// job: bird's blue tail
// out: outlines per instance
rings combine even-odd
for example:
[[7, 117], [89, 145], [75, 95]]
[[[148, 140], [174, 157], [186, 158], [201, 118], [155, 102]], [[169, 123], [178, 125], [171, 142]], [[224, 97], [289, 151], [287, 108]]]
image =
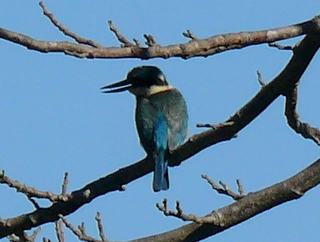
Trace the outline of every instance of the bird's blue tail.
[[168, 167], [168, 161], [165, 160], [165, 154], [168, 148], [168, 125], [165, 118], [163, 111], [159, 111], [157, 115], [157, 117], [154, 130], [154, 139], [156, 147], [156, 149], [154, 155], [155, 166], [153, 184], [153, 189], [156, 193], [157, 192], [161, 190], [168, 190], [169, 186]]
[[168, 190], [169, 188], [168, 166], [168, 161], [165, 161], [164, 158], [164, 150], [163, 152], [159, 152], [155, 160], [155, 166], [153, 182], [153, 189], [156, 193], [157, 192], [161, 190]]

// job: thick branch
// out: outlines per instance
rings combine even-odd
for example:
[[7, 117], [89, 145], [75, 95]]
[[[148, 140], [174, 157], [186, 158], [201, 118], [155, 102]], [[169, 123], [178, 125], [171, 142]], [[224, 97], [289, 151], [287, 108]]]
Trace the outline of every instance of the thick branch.
[[214, 211], [202, 218], [206, 220], [206, 223], [201, 224], [197, 223], [191, 223], [171, 231], [153, 236], [130, 241], [133, 242], [147, 242], [151, 241], [155, 242], [166, 241], [183, 241], [185, 242], [198, 241], [223, 231], [248, 219], [256, 215], [272, 208], [278, 205], [301, 197], [306, 192], [320, 183], [320, 159], [308, 167], [292, 177], [284, 181], [254, 193], [250, 193], [239, 201], [222, 208]]
[[[46, 14], [57, 27], [66, 34], [82, 44], [71, 43], [66, 41], [61, 42], [45, 41], [37, 40], [25, 35], [1, 28], [0, 29], [0, 38], [7, 40], [40, 52], [61, 52], [73, 56], [81, 58], [138, 58], [142, 59], [175, 57], [188, 58], [199, 56], [207, 56], [233, 49], [243, 48], [247, 46], [277, 41], [315, 32], [319, 30], [319, 16], [309, 21], [285, 27], [267, 30], [247, 32], [234, 33], [218, 35], [203, 39], [194, 38], [187, 43], [164, 46], [157, 44], [150, 47], [142, 47], [138, 44], [124, 47], [102, 47], [100, 45], [79, 36], [69, 30], [55, 19], [54, 16], [45, 9]], [[118, 30], [116, 31], [122, 36]]]

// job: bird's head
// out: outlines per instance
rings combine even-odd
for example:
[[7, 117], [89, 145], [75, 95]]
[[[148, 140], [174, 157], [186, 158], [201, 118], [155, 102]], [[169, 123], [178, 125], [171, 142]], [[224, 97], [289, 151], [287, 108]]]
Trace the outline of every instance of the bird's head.
[[137, 96], [147, 96], [163, 91], [165, 91], [172, 88], [168, 83], [165, 76], [161, 70], [157, 67], [153, 66], [140, 66], [132, 69], [127, 75], [126, 79], [122, 81], [118, 82], [102, 87], [103, 93], [111, 93], [120, 92], [128, 90], [132, 93]]

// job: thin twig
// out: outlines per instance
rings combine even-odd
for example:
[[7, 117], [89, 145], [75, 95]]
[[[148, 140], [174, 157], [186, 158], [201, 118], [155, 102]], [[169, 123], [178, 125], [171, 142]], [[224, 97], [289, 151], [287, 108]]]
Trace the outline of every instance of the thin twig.
[[43, 14], [48, 17], [53, 24], [64, 34], [72, 38], [79, 43], [82, 44], [88, 45], [97, 48], [103, 48], [103, 46], [97, 43], [92, 40], [86, 39], [78, 35], [71, 31], [65, 26], [56, 19], [54, 15], [50, 12], [49, 11], [45, 5], [44, 2], [41, 1], [39, 4], [43, 11]]
[[196, 124], [196, 127], [200, 127], [203, 128], [201, 127], [211, 128], [215, 130], [220, 129], [225, 127], [229, 127], [235, 124], [233, 123], [235, 122], [224, 122], [217, 124], [201, 123]]
[[144, 34], [144, 37], [146, 40], [145, 44], [150, 47], [157, 45], [157, 43], [154, 37], [155, 36]]
[[245, 193], [244, 188], [239, 178], [238, 180], [237, 178], [236, 183], [237, 181], [238, 191], [240, 196], [245, 196]]
[[101, 241], [105, 241], [108, 242], [108, 240], [105, 234], [104, 229], [102, 222], [101, 214], [98, 211], [97, 214], [95, 218], [97, 222], [98, 229], [100, 238], [103, 240]]
[[183, 36], [184, 36], [193, 40], [194, 41], [200, 40], [199, 39], [199, 38], [193, 34], [190, 30], [185, 31], [187, 32], [183, 32]]
[[36, 200], [31, 197], [27, 196], [27, 198], [33, 205], [36, 209], [40, 209], [40, 205], [35, 201]]
[[94, 238], [86, 234], [85, 226], [84, 223], [80, 223], [82, 224], [78, 226], [78, 229], [75, 227], [70, 223], [68, 221], [64, 216], [60, 215], [59, 216], [61, 220], [65, 225], [68, 228], [77, 236], [79, 240], [94, 242], [104, 242], [102, 241]]
[[14, 181], [4, 174], [3, 170], [1, 174], [0, 172], [0, 184], [6, 184], [10, 187], [14, 188], [19, 192], [24, 194], [29, 198], [33, 198], [31, 197], [46, 199], [50, 200], [51, 202], [60, 201], [66, 201], [68, 200], [70, 196], [68, 195], [57, 195], [49, 191], [41, 191], [36, 189], [32, 187], [29, 187], [23, 184], [22, 184], [18, 181]]
[[67, 195], [67, 190], [69, 182], [68, 176], [68, 172], [65, 172], [62, 186], [62, 190], [61, 195]]
[[261, 72], [258, 70], [257, 71], [258, 81], [259, 83], [262, 87], [266, 85], [265, 81], [263, 80]]
[[205, 222], [205, 218], [204, 217], [200, 217], [193, 214], [184, 214], [180, 204], [180, 201], [176, 201], [176, 211], [169, 210], [168, 207], [167, 203], [167, 199], [164, 199], [162, 203], [163, 205], [158, 204], [160, 203], [156, 203], [156, 207], [160, 210], [158, 211], [162, 211], [165, 216], [172, 216], [180, 219], [184, 221], [192, 221], [198, 223], [203, 223]]
[[133, 38], [133, 40], [135, 43], [137, 47], [142, 48], [143, 47], [139, 40], [135, 38]]
[[231, 190], [227, 185], [227, 184], [221, 181], [219, 182], [221, 186], [221, 187], [215, 183], [212, 179], [208, 178], [210, 177], [204, 174], [200, 176], [204, 179], [211, 185], [212, 189], [216, 190], [219, 194], [223, 194], [228, 196], [237, 201], [245, 197], [244, 190], [242, 185], [239, 179], [237, 181], [238, 188], [239, 194], [236, 193]]
[[284, 46], [279, 44], [275, 42], [274, 42], [267, 44], [271, 47], [275, 47], [279, 49], [280, 50], [289, 50], [293, 51], [295, 49], [291, 46]]
[[301, 134], [304, 138], [311, 139], [318, 145], [320, 145], [320, 130], [317, 128], [311, 126], [310, 124], [306, 123], [300, 121], [299, 115], [297, 112], [298, 90], [298, 85], [296, 85], [293, 89], [286, 94], [285, 113], [286, 118], [289, 125], [293, 130], [299, 134]]
[[60, 220], [62, 219], [59, 220], [55, 222], [55, 227], [56, 235], [58, 239], [59, 242], [65, 242], [65, 237], [64, 233], [63, 228], [64, 223]]
[[113, 23], [112, 20], [109, 20], [108, 23], [109, 24], [109, 28], [116, 36], [119, 42], [123, 43], [123, 46], [121, 47], [131, 47], [136, 46], [128, 40], [125, 36], [123, 36], [119, 30], [119, 29], [116, 28]]

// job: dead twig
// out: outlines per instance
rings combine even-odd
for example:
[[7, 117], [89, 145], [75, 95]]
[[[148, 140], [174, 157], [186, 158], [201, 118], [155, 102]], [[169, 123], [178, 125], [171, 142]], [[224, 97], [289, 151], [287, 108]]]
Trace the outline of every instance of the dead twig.
[[296, 132], [299, 134], [301, 134], [304, 138], [308, 139], [312, 139], [317, 145], [320, 145], [320, 130], [317, 128], [311, 126], [310, 124], [306, 123], [300, 121], [299, 114], [297, 113], [298, 91], [298, 83], [292, 90], [286, 93], [285, 98], [286, 96], [285, 109], [285, 117], [286, 115], [288, 125]]
[[36, 189], [36, 188], [25, 186], [27, 185], [22, 184], [18, 181], [14, 181], [4, 174], [3, 170], [1, 174], [0, 172], [0, 184], [6, 184], [10, 187], [15, 188], [18, 192], [22, 193], [27, 196], [30, 201], [36, 206], [36, 205], [29, 199], [34, 197], [37, 198], [47, 199], [51, 201], [51, 202], [60, 201], [66, 201], [69, 199], [69, 195], [57, 195], [49, 191], [42, 191]]
[[261, 72], [258, 70], [257, 71], [258, 81], [259, 83], [262, 87], [266, 85], [265, 81], [263, 80]]
[[195, 41], [199, 40], [199, 38], [193, 34], [190, 30], [185, 31], [187, 32], [183, 32], [183, 36], [184, 36], [191, 39], [191, 40]]
[[167, 199], [164, 199], [162, 203], [163, 205], [158, 204], [160, 203], [156, 203], [156, 207], [160, 210], [158, 211], [162, 211], [165, 216], [172, 216], [183, 220], [184, 221], [192, 221], [198, 223], [204, 223], [203, 217], [200, 217], [193, 214], [187, 214], [183, 213], [183, 211], [180, 205], [180, 201], [176, 201], [176, 211], [169, 210], [168, 208]]
[[238, 186], [238, 190], [239, 194], [236, 193], [231, 190], [227, 185], [227, 184], [221, 181], [218, 183], [222, 186], [221, 187], [218, 185], [211, 179], [206, 175], [202, 175], [200, 176], [204, 179], [211, 185], [212, 189], [216, 190], [219, 194], [223, 194], [228, 196], [237, 201], [245, 197], [247, 195], [245, 195], [243, 187], [239, 179], [236, 180]]
[[97, 43], [92, 40], [86, 39], [78, 35], [71, 31], [65, 26], [57, 20], [53, 14], [54, 13], [49, 12], [49, 11], [45, 5], [44, 2], [41, 1], [39, 4], [43, 11], [43, 14], [48, 17], [51, 22], [64, 34], [72, 38], [77, 42], [80, 44], [83, 44], [91, 46], [97, 48], [103, 48], [103, 46]]
[[284, 46], [277, 43], [276, 42], [273, 42], [268, 44], [270, 47], [275, 47], [279, 49], [280, 50], [289, 50], [293, 51], [294, 49], [294, 47], [290, 46]]
[[98, 229], [100, 238], [103, 240], [101, 241], [105, 241], [108, 242], [108, 240], [105, 234], [104, 229], [102, 222], [101, 214], [98, 211], [97, 214], [95, 218], [97, 222]]
[[[135, 46], [134, 44], [129, 41], [126, 37], [122, 35], [120, 31], [115, 27], [112, 21], [113, 20], [109, 20], [108, 22], [110, 31], [112, 31], [116, 36], [119, 42], [123, 43], [122, 47], [131, 47]], [[135, 39], [134, 40], [135, 42]], [[137, 45], [137, 42], [136, 43]]]

